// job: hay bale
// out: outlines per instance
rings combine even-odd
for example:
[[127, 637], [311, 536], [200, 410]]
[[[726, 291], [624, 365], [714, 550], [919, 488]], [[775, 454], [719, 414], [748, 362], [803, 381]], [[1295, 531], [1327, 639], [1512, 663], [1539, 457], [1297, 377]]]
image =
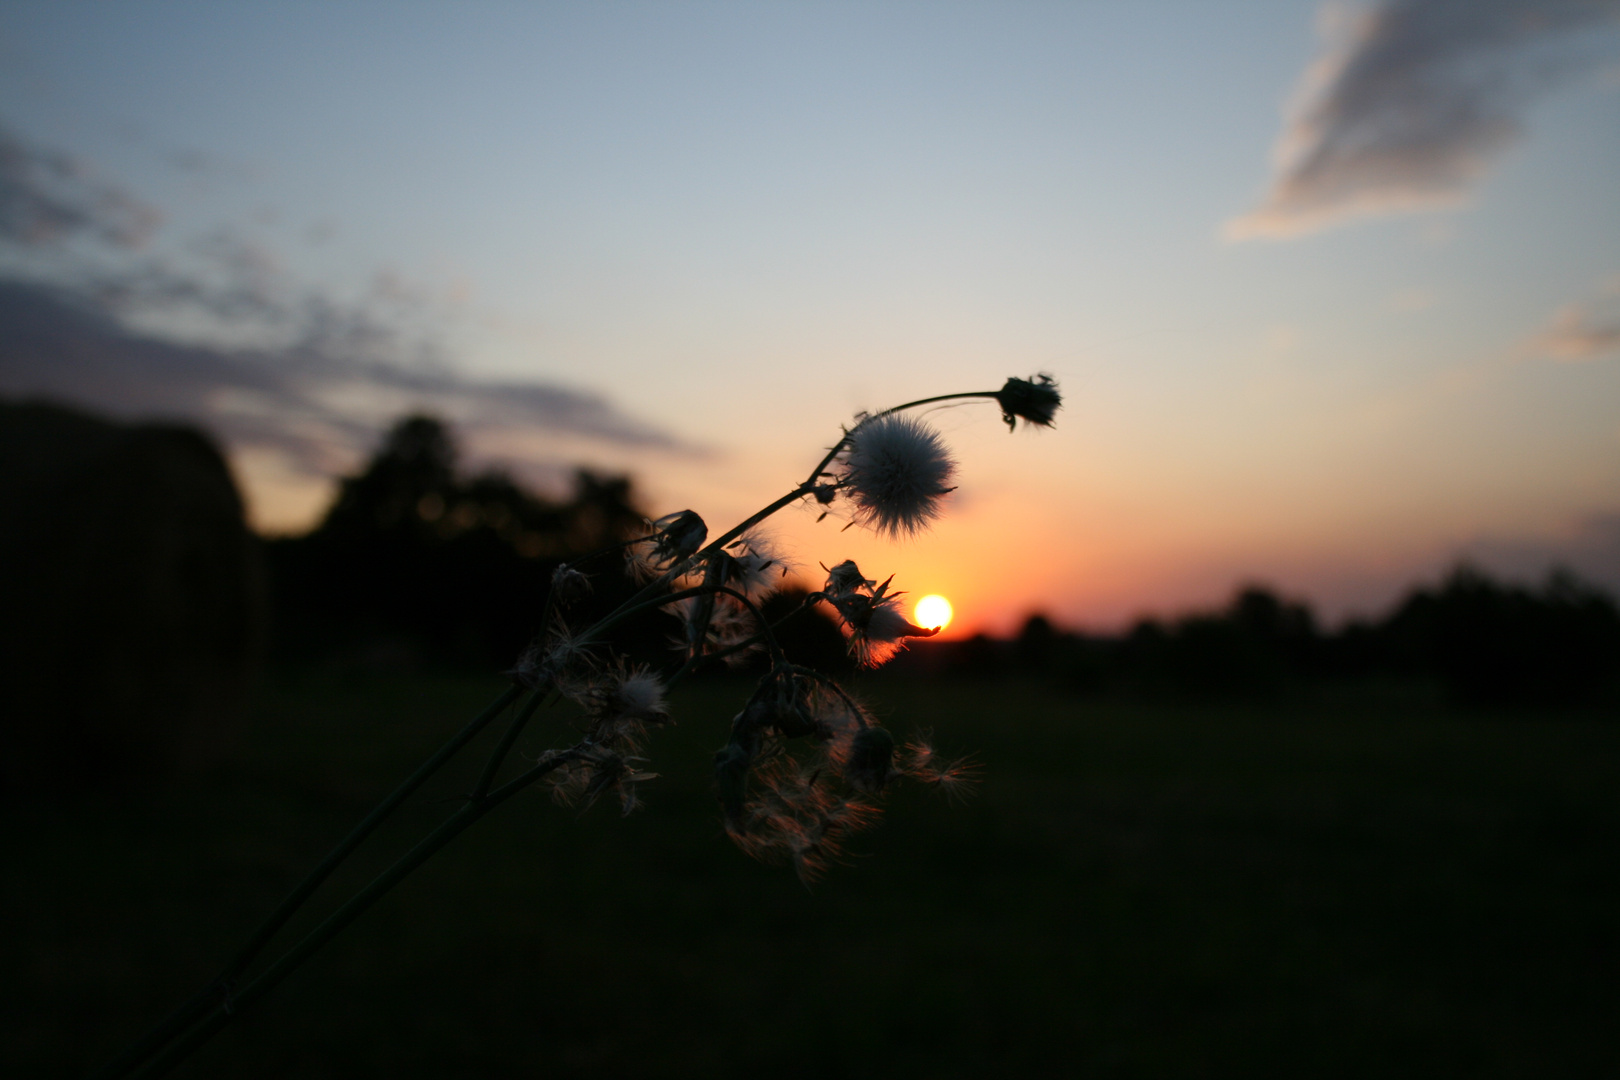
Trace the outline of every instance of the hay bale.
[[10, 792], [77, 791], [89, 786], [138, 787], [217, 754], [235, 725], [262, 647], [265, 591], [256, 540], [245, 526], [241, 499], [221, 454], [204, 435], [186, 426], [117, 424], [50, 404], [0, 404], [0, 673], [10, 706], [0, 710], [6, 750], [0, 757], [0, 780]]

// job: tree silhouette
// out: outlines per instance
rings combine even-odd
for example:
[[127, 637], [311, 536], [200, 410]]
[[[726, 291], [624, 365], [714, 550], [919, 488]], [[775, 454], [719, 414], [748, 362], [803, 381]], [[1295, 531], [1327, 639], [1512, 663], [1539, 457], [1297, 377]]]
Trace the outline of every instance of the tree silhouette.
[[[571, 499], [555, 502], [527, 492], [499, 469], [463, 478], [453, 437], [441, 420], [417, 414], [397, 422], [361, 472], [343, 481], [338, 495], [319, 527], [307, 536], [269, 544], [278, 653], [303, 658], [338, 655], [375, 661], [510, 664], [538, 627], [551, 574], [557, 565], [603, 547], [642, 527], [645, 516], [636, 506], [631, 480], [577, 471]], [[609, 595], [616, 587], [618, 561], [608, 558], [600, 576]]]

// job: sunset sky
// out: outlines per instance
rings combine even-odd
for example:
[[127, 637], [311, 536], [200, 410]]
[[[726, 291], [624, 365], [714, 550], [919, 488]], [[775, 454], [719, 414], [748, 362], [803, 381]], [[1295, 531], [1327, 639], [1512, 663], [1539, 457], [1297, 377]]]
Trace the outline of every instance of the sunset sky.
[[1011, 631], [1033, 609], [1090, 629], [1217, 604], [1253, 580], [1311, 601], [1328, 620], [1376, 612], [1462, 558], [1525, 581], [1560, 563], [1620, 591], [1620, 0], [1165, 3], [26, 4], [0, 7], [0, 396], [52, 398], [127, 417], [187, 417], [223, 441], [262, 529], [305, 529], [394, 418], [418, 408], [454, 421], [471, 465], [501, 463], [535, 486], [557, 490], [575, 464], [633, 472], [652, 514], [692, 507], [719, 529], [792, 487], [856, 411], [1050, 371], [1067, 396], [1054, 431], [1008, 433], [991, 404], [932, 412], [958, 456], [960, 488], [932, 532], [896, 546], [802, 510], [781, 515], [780, 539], [807, 569], [853, 556], [869, 574], [955, 603], [954, 633]]

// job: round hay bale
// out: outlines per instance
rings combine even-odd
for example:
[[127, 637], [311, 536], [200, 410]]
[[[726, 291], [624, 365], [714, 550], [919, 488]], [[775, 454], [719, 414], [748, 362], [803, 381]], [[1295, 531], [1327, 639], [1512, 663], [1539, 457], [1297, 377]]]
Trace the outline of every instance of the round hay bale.
[[178, 767], [202, 763], [217, 755], [236, 723], [263, 644], [264, 585], [256, 539], [245, 525], [241, 499], [223, 458], [207, 436], [184, 426], [117, 424], [49, 404], [0, 404], [0, 506], [7, 508], [0, 526], [0, 671], [11, 705], [1, 711], [7, 753], [0, 755], [0, 779], [13, 792], [77, 791], [93, 785], [125, 789], [148, 785]]

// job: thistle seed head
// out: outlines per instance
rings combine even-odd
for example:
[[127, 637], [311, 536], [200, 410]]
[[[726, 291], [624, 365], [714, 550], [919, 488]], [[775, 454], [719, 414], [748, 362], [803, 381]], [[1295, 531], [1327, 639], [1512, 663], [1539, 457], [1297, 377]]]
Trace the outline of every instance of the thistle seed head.
[[950, 483], [956, 467], [937, 432], [921, 420], [901, 414], [888, 414], [864, 419], [848, 435], [840, 463], [839, 482], [854, 501], [856, 522], [890, 538], [910, 536], [924, 529], [940, 514], [940, 499], [953, 489]]
[[621, 675], [616, 691], [614, 704], [620, 719], [646, 723], [662, 724], [669, 720], [669, 712], [664, 696], [664, 688], [661, 680], [645, 668], [639, 668]]

